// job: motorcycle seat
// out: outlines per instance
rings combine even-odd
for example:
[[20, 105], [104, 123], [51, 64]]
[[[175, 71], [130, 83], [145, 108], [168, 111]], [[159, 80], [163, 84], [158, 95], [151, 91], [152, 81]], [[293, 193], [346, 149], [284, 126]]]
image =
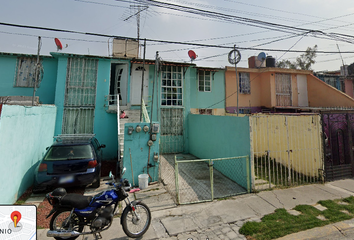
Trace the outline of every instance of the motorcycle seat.
[[67, 194], [61, 199], [60, 204], [65, 206], [69, 206], [80, 209], [84, 209], [84, 208], [88, 207], [93, 197], [91, 196], [84, 196], [80, 194], [70, 193], [71, 194]]

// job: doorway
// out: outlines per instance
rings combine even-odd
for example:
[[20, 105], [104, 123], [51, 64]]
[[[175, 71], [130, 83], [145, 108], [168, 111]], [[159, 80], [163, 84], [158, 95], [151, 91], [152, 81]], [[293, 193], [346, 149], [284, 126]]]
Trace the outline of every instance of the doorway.
[[111, 100], [115, 103], [112, 104], [117, 104], [117, 94], [119, 94], [119, 102], [121, 106], [126, 106], [127, 104], [127, 87], [128, 71], [127, 64], [113, 63], [111, 65], [111, 72], [110, 91], [110, 95], [113, 95], [112, 96]]

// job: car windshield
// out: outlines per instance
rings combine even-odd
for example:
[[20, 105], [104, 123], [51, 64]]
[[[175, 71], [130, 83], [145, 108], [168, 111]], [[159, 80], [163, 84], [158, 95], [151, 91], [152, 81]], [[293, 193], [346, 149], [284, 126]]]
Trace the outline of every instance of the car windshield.
[[44, 159], [45, 160], [53, 161], [53, 160], [57, 161], [58, 160], [69, 160], [88, 159], [92, 159], [93, 157], [92, 149], [90, 145], [77, 145], [75, 146], [54, 146], [49, 150]]

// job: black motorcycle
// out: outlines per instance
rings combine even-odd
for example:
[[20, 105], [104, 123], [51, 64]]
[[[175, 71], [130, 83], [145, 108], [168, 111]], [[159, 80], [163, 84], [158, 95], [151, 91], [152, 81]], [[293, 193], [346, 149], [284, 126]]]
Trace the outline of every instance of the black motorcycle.
[[[131, 189], [131, 185], [127, 179], [120, 179], [117, 184], [111, 172], [110, 176], [112, 180], [109, 184], [114, 188], [102, 192], [94, 196], [85, 196], [78, 194], [67, 194], [65, 188], [58, 188], [46, 195], [46, 198], [53, 207], [47, 218], [53, 215], [50, 222], [50, 229], [47, 233], [47, 237], [53, 237], [58, 240], [67, 239], [75, 239], [81, 235], [93, 234], [96, 239], [102, 239], [101, 232], [106, 230], [111, 226], [115, 212], [120, 202], [124, 200], [126, 206], [122, 213], [120, 221], [124, 232], [128, 236], [134, 238], [140, 237], [145, 234], [149, 227], [151, 222], [151, 213], [147, 205], [139, 201], [130, 201], [127, 192]], [[89, 227], [90, 231], [84, 232], [85, 225]], [[122, 175], [125, 173], [124, 168]]]

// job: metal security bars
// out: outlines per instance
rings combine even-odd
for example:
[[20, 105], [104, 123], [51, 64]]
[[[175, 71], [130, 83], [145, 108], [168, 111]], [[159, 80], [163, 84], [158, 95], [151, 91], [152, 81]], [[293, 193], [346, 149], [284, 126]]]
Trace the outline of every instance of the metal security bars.
[[161, 125], [160, 148], [160, 153], [176, 153], [183, 152], [184, 148], [183, 126], [184, 114], [183, 115], [184, 109], [182, 108], [162, 108], [161, 111], [161, 119], [160, 121]]
[[292, 106], [291, 91], [291, 74], [275, 74], [276, 95], [276, 106]]
[[249, 156], [244, 156], [228, 158], [208, 159], [186, 159], [186, 157], [182, 156], [183, 160], [181, 160], [181, 156], [178, 157], [174, 155], [163, 155], [161, 166], [161, 176], [168, 190], [175, 198], [176, 204], [185, 204], [209, 201], [213, 201], [214, 199], [227, 197], [246, 193], [251, 191], [251, 177]]
[[297, 116], [281, 115], [255, 115], [250, 118], [253, 147], [254, 164], [253, 173], [254, 190], [262, 190], [278, 186], [294, 186], [306, 183], [311, 183], [318, 182], [323, 180], [323, 161], [322, 138], [321, 139], [322, 129], [321, 120], [319, 115], [301, 115]]
[[250, 91], [250, 73], [248, 73], [240, 72], [239, 75], [239, 92], [243, 94], [248, 94], [252, 93]]
[[98, 65], [98, 61], [93, 59], [81, 58], [69, 58], [68, 61], [67, 72], [66, 87], [64, 105], [64, 112], [62, 130], [63, 135], [64, 134], [93, 133], [93, 125], [96, 96], [97, 69]]
[[[37, 59], [34, 57], [18, 57], [17, 59], [16, 72], [14, 80], [14, 86], [17, 87], [34, 87], [34, 85], [36, 77], [36, 73]], [[43, 73], [42, 60], [40, 60], [38, 68], [38, 78], [37, 87], [38, 87], [43, 76]]]

